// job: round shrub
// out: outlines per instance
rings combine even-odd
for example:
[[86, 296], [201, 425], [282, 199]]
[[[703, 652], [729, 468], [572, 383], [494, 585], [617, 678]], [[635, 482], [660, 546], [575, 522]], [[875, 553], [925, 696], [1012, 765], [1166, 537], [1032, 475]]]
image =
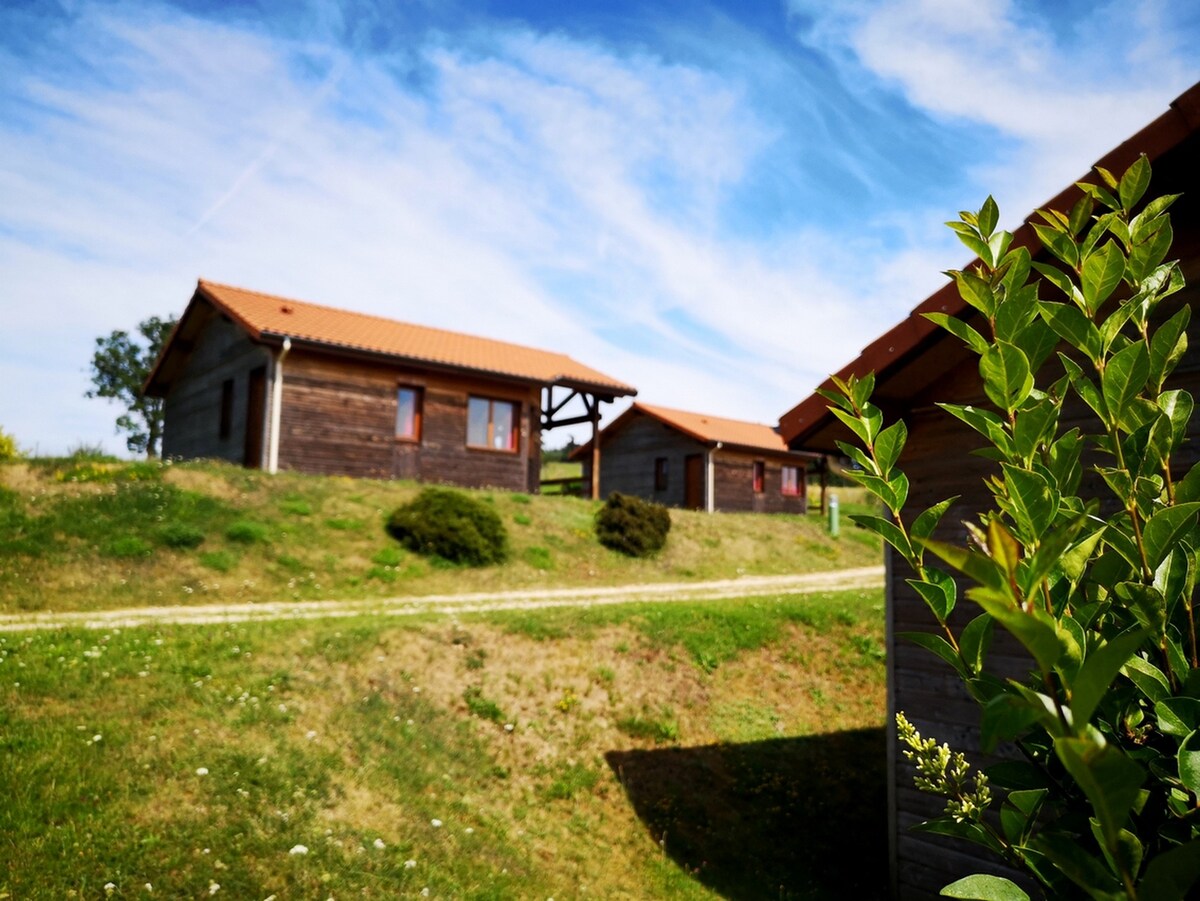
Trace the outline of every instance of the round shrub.
[[186, 549], [198, 547], [205, 539], [205, 533], [195, 526], [185, 523], [170, 523], [159, 529], [157, 535], [159, 541], [165, 546], [176, 549]]
[[386, 529], [390, 535], [412, 551], [426, 555], [435, 556], [454, 563], [479, 566], [503, 561], [507, 555], [507, 534], [500, 518], [492, 508], [460, 492], [441, 488], [426, 488], [412, 501], [397, 508], [387, 520]]
[[652, 555], [664, 546], [670, 527], [669, 513], [664, 506], [643, 499], [614, 492], [597, 514], [595, 527], [598, 540], [605, 546], [630, 556], [641, 557]]
[[231, 524], [226, 530], [225, 537], [231, 541], [243, 544], [249, 544], [268, 541], [268, 530], [266, 526], [259, 523], [247, 521], [238, 521]]

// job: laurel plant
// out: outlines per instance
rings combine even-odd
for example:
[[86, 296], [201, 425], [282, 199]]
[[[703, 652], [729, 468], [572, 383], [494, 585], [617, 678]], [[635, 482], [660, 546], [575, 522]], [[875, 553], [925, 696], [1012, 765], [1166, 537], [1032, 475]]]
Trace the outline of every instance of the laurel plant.
[[[947, 797], [946, 813], [920, 828], [977, 842], [1023, 871], [1052, 898], [1138, 899], [1149, 901], [1190, 898], [1200, 880], [1200, 667], [1194, 599], [1200, 546], [1200, 464], [1185, 471], [1172, 462], [1187, 439], [1195, 401], [1187, 392], [1167, 386], [1187, 347], [1188, 306], [1166, 301], [1184, 286], [1179, 264], [1167, 259], [1174, 239], [1168, 213], [1174, 194], [1142, 202], [1152, 170], [1143, 156], [1119, 178], [1102, 168], [1070, 211], [1043, 211], [1033, 228], [1052, 261], [1037, 261], [1000, 229], [994, 200], [948, 224], [980, 260], [970, 270], [949, 272], [969, 309], [964, 317], [926, 314], [975, 353], [987, 405], [939, 405], [979, 434], [996, 469], [986, 482], [991, 507], [967, 524], [969, 539], [962, 547], [932, 537], [954, 498], [914, 514], [907, 509], [908, 479], [896, 466], [908, 435], [903, 420], [887, 425], [871, 399], [874, 377], [834, 379], [837, 391], [824, 392], [833, 412], [859, 439], [841, 447], [860, 467], [856, 477], [886, 508], [885, 516], [857, 515], [855, 521], [883, 537], [913, 570], [909, 582], [937, 621], [935, 630], [905, 635], [951, 665], [981, 709], [981, 742], [988, 753], [1009, 742], [1019, 758], [972, 777], [963, 757], [920, 736], [900, 713], [897, 732], [918, 772], [917, 787]], [[988, 651], [996, 627], [1011, 633], [1031, 659], [1028, 679], [1004, 679], [989, 670]], [[943, 889], [943, 895], [991, 901], [1026, 899], [1026, 892], [1008, 879], [974, 873]], [[979, 612], [963, 627], [950, 619], [960, 592], [954, 572]], [[1083, 402], [1094, 425], [1066, 427], [1063, 413]]]

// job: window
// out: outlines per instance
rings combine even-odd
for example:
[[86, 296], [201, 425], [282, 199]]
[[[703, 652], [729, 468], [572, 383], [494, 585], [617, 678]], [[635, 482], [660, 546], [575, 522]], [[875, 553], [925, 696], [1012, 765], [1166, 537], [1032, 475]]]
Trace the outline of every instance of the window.
[[226, 440], [231, 436], [232, 428], [232, 417], [234, 394], [234, 383], [232, 379], [227, 379], [222, 382], [219, 422], [219, 440]]
[[788, 466], [784, 465], [781, 470], [781, 491], [784, 496], [798, 496], [802, 494], [804, 481], [800, 467], [796, 466]]
[[654, 463], [654, 487], [656, 491], [665, 491], [668, 487], [668, 462], [666, 457], [657, 457]]
[[469, 397], [468, 406], [467, 445], [471, 447], [510, 451], [517, 451], [517, 406], [515, 402], [476, 397]]
[[753, 489], [754, 493], [763, 493], [765, 480], [765, 461], [754, 461], [753, 466]]
[[396, 437], [402, 440], [416, 442], [420, 441], [423, 400], [423, 391], [419, 388], [402, 386], [397, 389]]

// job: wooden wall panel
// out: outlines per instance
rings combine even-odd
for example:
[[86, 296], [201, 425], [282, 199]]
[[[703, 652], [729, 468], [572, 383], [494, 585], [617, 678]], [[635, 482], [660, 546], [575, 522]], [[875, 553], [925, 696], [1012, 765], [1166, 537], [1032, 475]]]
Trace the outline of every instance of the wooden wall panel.
[[[270, 355], [266, 348], [251, 342], [242, 330], [222, 316], [214, 315], [200, 335], [183, 371], [170, 387], [164, 400], [163, 457], [180, 459], [213, 458], [242, 464], [245, 447], [249, 373], [257, 367], [270, 365]], [[222, 439], [220, 432], [222, 386], [227, 379], [233, 381], [230, 433]]]
[[[489, 486], [522, 491], [536, 490], [537, 480], [531, 475], [540, 472], [540, 391], [534, 386], [432, 373], [414, 368], [347, 360], [319, 354], [292, 351], [284, 364], [280, 467], [309, 472], [380, 478], [407, 478], [472, 487]], [[466, 447], [467, 400], [470, 395], [515, 401], [521, 413], [517, 452], [504, 452]], [[422, 432], [419, 443], [407, 442], [395, 438], [396, 390], [401, 384], [423, 390]]]

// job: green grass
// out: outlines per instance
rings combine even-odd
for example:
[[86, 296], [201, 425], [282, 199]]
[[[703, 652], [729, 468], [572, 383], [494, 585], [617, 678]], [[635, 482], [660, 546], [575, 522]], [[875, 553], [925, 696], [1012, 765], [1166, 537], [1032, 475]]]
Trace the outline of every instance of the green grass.
[[[672, 527], [666, 548], [650, 560], [631, 560], [599, 546], [592, 528], [598, 504], [586, 500], [499, 491], [469, 492], [492, 507], [507, 526], [512, 553], [508, 562], [471, 572], [406, 553], [382, 530], [386, 514], [418, 494], [418, 484], [281, 473], [275, 476], [210, 462], [169, 465], [86, 460], [35, 460], [0, 465], [0, 612], [87, 609], [229, 601], [345, 599], [558, 586], [595, 586], [815, 571], [878, 563], [878, 540], [844, 521], [841, 539], [830, 539], [820, 516], [774, 516], [671, 511]], [[844, 510], [852, 503], [842, 488]]]
[[[883, 638], [882, 597], [876, 592], [761, 599], [747, 621], [742, 601], [676, 605], [664, 620], [649, 606], [419, 618], [242, 624], [0, 634], [0, 835], [5, 836], [0, 898], [103, 897], [106, 882], [117, 897], [182, 897], [206, 897], [215, 882], [221, 897], [404, 897], [519, 898], [883, 897], [886, 847], [882, 832], [884, 664], [871, 653]], [[721, 661], [713, 670], [697, 662], [695, 647], [709, 648]], [[718, 635], [737, 623], [747, 627], [732, 646]], [[839, 701], [822, 707], [811, 702], [814, 689]], [[527, 627], [537, 615], [549, 620], [541, 631]], [[842, 665], [847, 649], [855, 650], [855, 666]], [[786, 661], [800, 647], [804, 663]]]

